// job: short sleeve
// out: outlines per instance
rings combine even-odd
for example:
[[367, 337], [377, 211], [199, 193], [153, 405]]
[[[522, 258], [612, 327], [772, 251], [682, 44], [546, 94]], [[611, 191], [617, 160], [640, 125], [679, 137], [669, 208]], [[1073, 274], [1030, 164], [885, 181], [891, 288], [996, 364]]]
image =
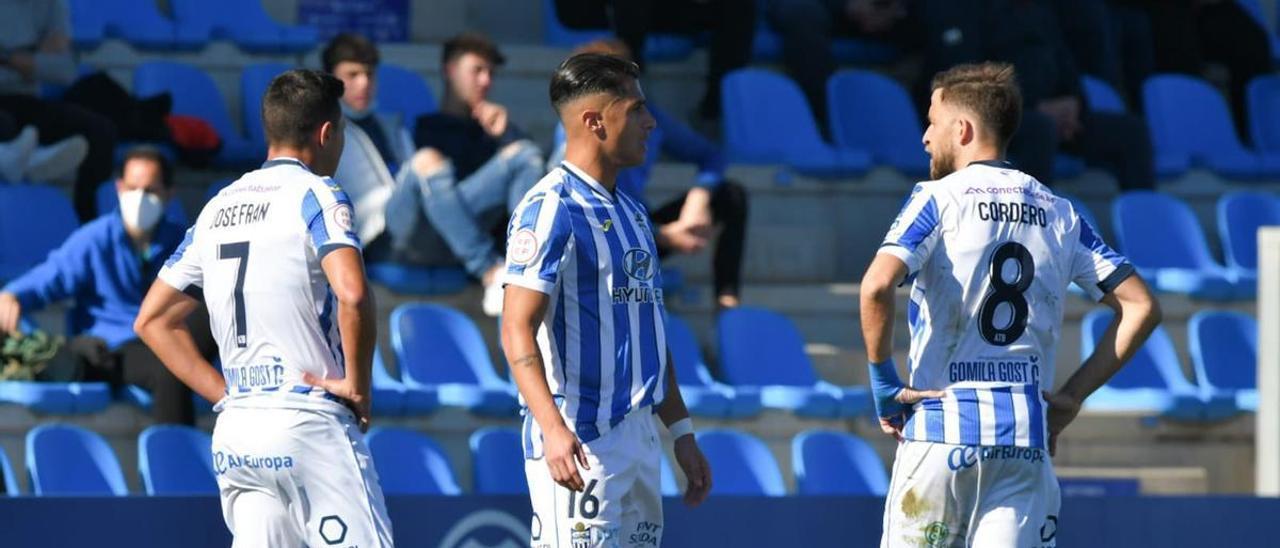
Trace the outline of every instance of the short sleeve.
[[324, 177], [321, 185], [312, 185], [303, 198], [301, 214], [318, 257], [322, 257], [328, 253], [341, 247], [353, 247], [360, 251], [361, 245], [358, 235], [354, 231], [355, 222], [353, 207], [349, 198], [339, 185], [330, 178]]
[[192, 225], [186, 232], [182, 241], [166, 261], [158, 274], [158, 278], [177, 290], [190, 294], [203, 290], [203, 267], [197, 246], [194, 245], [196, 236], [196, 226]]
[[1072, 247], [1071, 268], [1071, 279], [1091, 296], [1095, 301], [1099, 300], [1106, 294], [1111, 292], [1136, 270], [1126, 258], [1109, 247], [1097, 234], [1091, 225], [1077, 215], [1076, 220], [1079, 227], [1078, 235]]
[[940, 210], [936, 196], [923, 184], [917, 184], [911, 196], [891, 226], [881, 245], [878, 252], [896, 256], [908, 266], [908, 279], [920, 270], [936, 247], [941, 233], [940, 223], [941, 219]]
[[531, 192], [516, 209], [509, 224], [505, 274], [503, 282], [550, 294], [558, 282], [572, 244], [570, 219], [566, 208], [558, 195], [542, 192]]

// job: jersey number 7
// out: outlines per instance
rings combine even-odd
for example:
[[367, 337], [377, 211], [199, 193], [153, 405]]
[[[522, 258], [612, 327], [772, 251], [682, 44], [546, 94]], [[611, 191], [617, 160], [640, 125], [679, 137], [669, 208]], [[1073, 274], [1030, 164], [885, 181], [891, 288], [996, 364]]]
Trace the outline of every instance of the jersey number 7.
[[245, 241], [230, 243], [224, 243], [219, 246], [219, 260], [236, 259], [238, 264], [233, 293], [234, 309], [234, 323], [237, 346], [241, 348], [247, 347], [247, 326], [246, 313], [243, 292], [245, 276], [249, 256], [250, 242]]

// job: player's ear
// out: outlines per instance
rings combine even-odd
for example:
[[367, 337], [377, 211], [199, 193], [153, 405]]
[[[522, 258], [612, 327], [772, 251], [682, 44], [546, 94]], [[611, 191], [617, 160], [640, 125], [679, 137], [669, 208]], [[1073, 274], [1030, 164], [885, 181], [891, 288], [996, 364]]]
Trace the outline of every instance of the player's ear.
[[584, 128], [589, 132], [596, 135], [602, 139], [605, 137], [604, 117], [602, 111], [595, 109], [584, 109], [580, 118]]
[[329, 144], [334, 137], [334, 133], [337, 128], [335, 124], [329, 120], [321, 124], [317, 131], [317, 143], [321, 149]]
[[976, 128], [973, 122], [969, 117], [961, 116], [956, 118], [957, 129], [956, 127], [958, 144], [964, 146], [970, 144], [976, 137]]

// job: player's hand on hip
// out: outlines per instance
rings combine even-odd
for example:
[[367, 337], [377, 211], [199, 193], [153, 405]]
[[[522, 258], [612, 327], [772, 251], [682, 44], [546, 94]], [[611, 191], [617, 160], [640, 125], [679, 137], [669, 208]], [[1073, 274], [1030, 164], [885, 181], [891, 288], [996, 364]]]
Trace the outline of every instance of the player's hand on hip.
[[543, 433], [544, 456], [553, 478], [557, 483], [569, 489], [581, 492], [585, 485], [578, 469], [579, 464], [585, 469], [589, 470], [590, 466], [583, 445], [576, 435], [565, 426], [561, 425]]
[[304, 373], [303, 382], [310, 385], [322, 388], [331, 394], [341, 399], [348, 408], [354, 413], [361, 431], [366, 433], [371, 423], [370, 396], [359, 392], [348, 379], [322, 379], [309, 373]]
[[1049, 434], [1049, 450], [1051, 456], [1056, 455], [1056, 445], [1059, 434], [1070, 424], [1078, 414], [1083, 403], [1073, 396], [1061, 392], [1055, 393], [1043, 391], [1044, 398], [1049, 405], [1047, 415]]
[[710, 492], [712, 484], [712, 477], [709, 465], [692, 434], [686, 434], [676, 439], [674, 445], [674, 452], [677, 462], [688, 480], [684, 500], [685, 504], [692, 507], [696, 507], [704, 501]]
[[908, 413], [913, 405], [926, 399], [937, 399], [945, 396], [945, 390], [920, 390], [910, 387], [904, 387], [892, 398], [899, 406], [891, 415], [878, 417], [882, 432], [893, 437], [898, 441], [902, 441], [902, 432]]
[[4, 292], [0, 294], [0, 333], [13, 333], [17, 332], [21, 314], [21, 305], [13, 293]]

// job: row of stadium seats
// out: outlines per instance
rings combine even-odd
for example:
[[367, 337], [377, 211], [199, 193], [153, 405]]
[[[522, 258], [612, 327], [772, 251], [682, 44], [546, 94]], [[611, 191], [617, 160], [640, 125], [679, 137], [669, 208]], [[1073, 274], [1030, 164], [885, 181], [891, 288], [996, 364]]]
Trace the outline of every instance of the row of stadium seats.
[[[123, 496], [129, 493], [118, 458], [104, 439], [92, 431], [66, 424], [45, 424], [30, 430], [26, 438], [27, 476], [31, 494], [38, 496]], [[235, 463], [229, 456], [211, 451], [211, 435], [189, 427], [159, 425], [144, 430], [138, 438], [138, 466], [145, 495], [189, 495], [218, 493], [215, 477], [238, 465], [284, 468], [292, 465], [284, 461]], [[812, 430], [798, 433], [792, 443], [792, 462], [799, 495], [853, 495], [884, 496], [888, 481], [884, 463], [866, 441], [845, 432]], [[373, 428], [366, 437], [384, 493], [391, 495], [459, 495], [463, 493], [447, 454], [432, 438], [411, 430], [395, 428]], [[699, 445], [715, 472], [715, 492], [720, 495], [785, 496], [787, 491], [781, 469], [766, 444], [752, 435], [732, 430], [709, 430], [698, 434]], [[469, 438], [473, 492], [482, 495], [527, 495], [520, 432], [514, 428], [491, 427], [477, 430]], [[0, 449], [0, 464], [7, 496], [23, 494], [6, 454]], [[666, 497], [680, 494], [671, 463], [662, 457], [660, 490]]]
[[[921, 119], [906, 89], [895, 80], [875, 72], [860, 70], [839, 71], [828, 80], [828, 123], [834, 143], [825, 142], [800, 87], [785, 75], [763, 69], [749, 68], [731, 72], [722, 83], [724, 144], [732, 161], [748, 164], [780, 164], [815, 177], [855, 177], [878, 165], [890, 166], [911, 177], [927, 177], [929, 160], [921, 145]], [[1146, 117], [1155, 152], [1156, 173], [1163, 178], [1177, 177], [1193, 167], [1206, 168], [1224, 177], [1249, 181], [1280, 176], [1280, 74], [1257, 77], [1247, 89], [1253, 149], [1239, 141], [1226, 101], [1209, 83], [1193, 76], [1166, 74], [1149, 77], [1143, 88]], [[1126, 112], [1128, 107], [1106, 82], [1086, 76], [1082, 82], [1088, 108], [1101, 112]], [[1054, 167], [1059, 177], [1074, 177], [1084, 169], [1079, 159], [1061, 155]], [[776, 135], [789, 135], [788, 139], [777, 140]]]
[[121, 39], [136, 47], [151, 50], [199, 50], [211, 40], [227, 39], [246, 51], [256, 53], [303, 52], [311, 50], [319, 41], [319, 30], [312, 26], [279, 24], [268, 15], [260, 0], [223, 0], [216, 2], [201, 0], [167, 0], [172, 19], [161, 12], [155, 0], [69, 0], [72, 43], [78, 49], [92, 49], [108, 38]]

